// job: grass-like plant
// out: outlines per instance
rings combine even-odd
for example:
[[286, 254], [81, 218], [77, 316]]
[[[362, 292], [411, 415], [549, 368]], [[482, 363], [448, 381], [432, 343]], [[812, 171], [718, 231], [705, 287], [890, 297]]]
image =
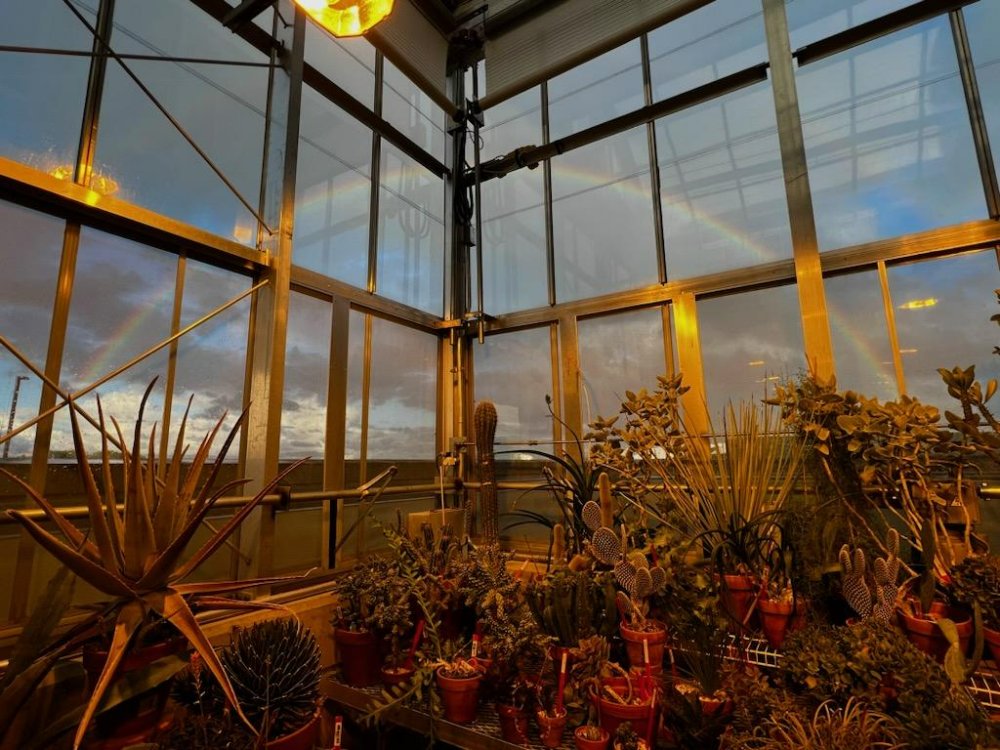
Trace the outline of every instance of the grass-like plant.
[[[89, 533], [80, 530], [29, 484], [0, 467], [0, 472], [16, 483], [36, 502], [62, 539], [19, 510], [6, 511], [37, 543], [77, 576], [111, 599], [75, 630], [96, 639], [111, 626], [108, 658], [86, 705], [74, 739], [74, 750], [80, 746], [88, 727], [126, 654], [149, 627], [164, 620], [182, 634], [198, 654], [239, 716], [253, 728], [240, 707], [229, 678], [194, 613], [194, 609], [274, 609], [276, 605], [228, 598], [223, 595], [251, 587], [289, 580], [288, 576], [217, 582], [186, 582], [281, 480], [302, 462], [296, 462], [272, 479], [186, 559], [186, 548], [218, 500], [250, 480], [231, 480], [214, 489], [227, 452], [246, 418], [246, 411], [237, 419], [203, 482], [202, 477], [214, 441], [226, 416], [219, 420], [200, 443], [186, 472], [182, 469], [186, 453], [185, 436], [190, 400], [184, 414], [171, 458], [159, 457], [166, 467], [160, 480], [156, 452], [156, 428], [152, 428], [146, 460], [141, 455], [142, 416], [155, 379], [142, 397], [130, 452], [118, 422], [110, 417], [122, 449], [122, 479], [116, 491], [109, 449], [108, 430], [99, 400], [98, 409], [102, 438], [101, 485], [93, 474], [83, 442], [75, 404], [70, 403], [74, 447], [88, 506]], [[118, 511], [119, 491], [124, 501], [124, 512]]]

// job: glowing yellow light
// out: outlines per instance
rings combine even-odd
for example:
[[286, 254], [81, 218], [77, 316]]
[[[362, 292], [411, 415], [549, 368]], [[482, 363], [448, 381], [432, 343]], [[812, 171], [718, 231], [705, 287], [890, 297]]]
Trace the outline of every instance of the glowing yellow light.
[[938, 302], [938, 298], [927, 298], [925, 299], [920, 299], [910, 300], [900, 305], [899, 304], [899, 309], [908, 310], [921, 309], [935, 306]]
[[393, 0], [294, 0], [316, 23], [336, 37], [348, 37], [361, 35], [389, 16], [393, 8]]
[[899, 350], [900, 354], [913, 354], [918, 352], [918, 348], [905, 348]]
[[766, 363], [765, 362], [764, 360], [753, 360], [748, 363], [749, 366], [754, 367], [758, 366], [762, 366]]
[[[111, 196], [118, 192], [120, 188], [119, 183], [113, 178], [96, 170], [91, 173], [91, 182], [90, 187], [92, 192], [100, 196]], [[58, 179], [72, 181], [74, 178], [75, 169], [70, 165], [58, 165], [49, 170], [50, 175]]]

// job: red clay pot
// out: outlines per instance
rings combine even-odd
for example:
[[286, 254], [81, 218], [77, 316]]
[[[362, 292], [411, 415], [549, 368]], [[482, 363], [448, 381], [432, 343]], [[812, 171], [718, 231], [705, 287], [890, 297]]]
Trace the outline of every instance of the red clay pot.
[[415, 671], [412, 667], [393, 667], [383, 666], [380, 671], [382, 683], [388, 687], [405, 684], [409, 682]]
[[960, 647], [964, 655], [967, 651], [974, 629], [971, 617], [940, 602], [934, 602], [928, 614], [914, 618], [902, 610], [898, 613], [908, 638], [913, 644], [942, 664], [949, 645], [935, 620], [946, 618], [954, 620], [958, 632]]
[[313, 750], [317, 742], [320, 725], [320, 715], [318, 711], [309, 722], [294, 732], [283, 737], [267, 742], [265, 746], [267, 750]]
[[734, 703], [731, 697], [722, 698], [711, 696], [699, 695], [698, 699], [701, 707], [702, 715], [707, 718], [723, 718], [731, 714], [734, 708]]
[[597, 727], [601, 733], [600, 740], [589, 739], [580, 735], [587, 727], [582, 726], [575, 729], [574, 734], [574, 740], [577, 750], [607, 750], [610, 740], [610, 736], [607, 731], [601, 727]]
[[[633, 728], [647, 743], [651, 745], [651, 736], [657, 724], [656, 717], [650, 715], [654, 712], [659, 713], [659, 702], [654, 709], [649, 703], [637, 705], [624, 705], [606, 698], [602, 695], [595, 695], [593, 699], [597, 707], [600, 725], [607, 731], [609, 735], [613, 736], [619, 725], [626, 721], [631, 722]], [[604, 685], [611, 687], [623, 697], [627, 692], [627, 684], [625, 678], [612, 678], [604, 681]], [[635, 685], [633, 680], [633, 691]]]
[[374, 634], [366, 631], [360, 632], [334, 628], [334, 636], [346, 685], [354, 687], [366, 687], [378, 684], [381, 679], [380, 671], [379, 644]]
[[984, 627], [983, 629], [984, 639], [989, 651], [990, 656], [995, 663], [1000, 667], [1000, 632]]
[[510, 743], [518, 745], [527, 745], [531, 742], [528, 737], [528, 727], [529, 721], [527, 713], [523, 707], [502, 704], [498, 704], [497, 709], [501, 734], [504, 740]]
[[780, 648], [785, 638], [793, 614], [794, 604], [792, 600], [773, 600], [766, 598], [760, 598], [757, 606], [763, 632], [769, 645], [776, 649]]
[[562, 744], [562, 738], [567, 719], [567, 714], [564, 708], [561, 713], [554, 715], [550, 715], [541, 710], [536, 713], [536, 717], [539, 727], [539, 732], [541, 744], [547, 748], [559, 748]]
[[620, 632], [626, 646], [629, 662], [633, 668], [641, 668], [645, 666], [643, 641], [647, 641], [651, 671], [655, 673], [662, 671], [666, 640], [666, 629], [662, 623], [652, 620], [646, 620], [650, 624], [655, 625], [657, 629], [650, 631], [632, 630], [624, 622], [620, 623]]
[[723, 576], [724, 582], [720, 594], [725, 613], [741, 626], [754, 626], [753, 618], [748, 619], [752, 604], [759, 593], [759, 586], [756, 580], [752, 576], [744, 574], [727, 574]]
[[[164, 722], [164, 712], [173, 680], [171, 679], [100, 714], [94, 721], [94, 736], [87, 747], [115, 750], [148, 741], [156, 732], [169, 726], [169, 718]], [[116, 677], [145, 668], [161, 658], [182, 653], [187, 647], [187, 640], [182, 637], [130, 650], [124, 657], [116, 670]], [[93, 689], [107, 661], [109, 651], [93, 646], [88, 646], [83, 649], [82, 662], [87, 675], [88, 691]]]
[[467, 678], [451, 678], [442, 674], [443, 667], [437, 670], [436, 677], [441, 694], [444, 715], [445, 719], [454, 723], [463, 724], [472, 723], [476, 718], [478, 702], [478, 696], [482, 675], [478, 673], [475, 677]]

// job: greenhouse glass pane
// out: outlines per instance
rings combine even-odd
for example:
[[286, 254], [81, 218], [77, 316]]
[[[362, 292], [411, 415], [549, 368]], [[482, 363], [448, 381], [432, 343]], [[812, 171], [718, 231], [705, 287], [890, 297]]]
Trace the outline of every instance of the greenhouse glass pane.
[[963, 8], [969, 42], [971, 49], [981, 104], [983, 108], [994, 164], [1000, 173], [1000, 47], [997, 43], [997, 31], [1000, 27], [1000, 2], [979, 2]]

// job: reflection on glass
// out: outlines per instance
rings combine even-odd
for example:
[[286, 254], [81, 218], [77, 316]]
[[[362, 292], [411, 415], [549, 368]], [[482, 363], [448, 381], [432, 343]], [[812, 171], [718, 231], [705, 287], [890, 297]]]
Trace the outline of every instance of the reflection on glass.
[[437, 361], [438, 341], [436, 336], [373, 316], [372, 341], [371, 384], [368, 418], [367, 453], [369, 459], [433, 459], [436, 454]]
[[983, 109], [993, 157], [998, 172], [1000, 172], [1000, 47], [996, 42], [997, 29], [1000, 28], [1000, 4], [993, 2], [980, 2], [963, 8], [967, 32]]
[[761, 4], [744, 0], [716, 0], [671, 22], [648, 34], [653, 101], [659, 101], [726, 76], [767, 60]]
[[985, 217], [986, 212], [954, 46], [947, 17], [941, 17], [803, 67], [796, 75], [818, 236], [821, 249], [832, 249]]
[[[993, 352], [998, 325], [989, 318], [997, 312], [997, 298], [994, 291], [1000, 284], [996, 254], [993, 249], [950, 258], [892, 266], [887, 270], [905, 376], [907, 393], [927, 403], [958, 412], [958, 402], [951, 399], [937, 369], [975, 365], [977, 378], [983, 382], [1000, 376], [1000, 359]], [[926, 301], [921, 305], [907, 304], [915, 300]]]
[[552, 178], [556, 289], [556, 301], [563, 302], [650, 284], [657, 282], [648, 144], [646, 127], [639, 127], [564, 154], [552, 159]]
[[853, 390], [866, 396], [888, 401], [897, 397], [897, 386], [878, 273], [873, 270], [829, 277], [824, 280], [825, 292], [838, 386], [841, 390]]
[[644, 105], [640, 42], [636, 39], [549, 80], [548, 87], [550, 138], [554, 140], [639, 108]]
[[493, 315], [545, 305], [548, 301], [544, 206], [543, 173], [540, 168], [532, 171], [521, 169], [503, 178], [486, 182], [481, 185], [482, 208], [483, 285], [485, 310]]
[[361, 37], [337, 39], [311, 23], [306, 23], [305, 61], [370, 109], [373, 109], [375, 84], [375, 66], [376, 50], [367, 39]]
[[685, 278], [789, 258], [793, 255], [771, 86], [767, 81], [660, 119], [656, 123], [657, 150], [660, 167], [661, 197], [668, 279]]
[[443, 309], [444, 228], [443, 221], [444, 186], [442, 181], [383, 140], [381, 162], [378, 242], [377, 293], [439, 316]]
[[444, 157], [445, 131], [445, 115], [443, 110], [433, 102], [429, 96], [386, 59], [384, 65], [382, 116], [412, 140], [439, 159]]
[[[40, 369], [44, 370], [53, 302], [63, 241], [65, 221], [0, 200], [0, 226], [4, 227], [0, 239], [0, 252], [4, 259], [5, 272], [0, 275], [0, 296], [5, 302], [0, 308], [0, 333]], [[36, 416], [41, 392], [41, 381], [4, 348], [0, 352], [0, 412], [3, 416], [0, 434]], [[35, 430], [30, 428], [0, 446], [0, 463], [26, 463], [30, 460]], [[24, 494], [11, 487], [10, 501], [20, 502]], [[4, 480], [3, 500], [7, 500], [8, 483]]]
[[[252, 246], [256, 241], [256, 223], [251, 213], [116, 63], [109, 63], [102, 105], [96, 168], [114, 178], [121, 185], [117, 196], [224, 237]], [[267, 67], [133, 60], [127, 64], [243, 196], [254, 207], [259, 199], [268, 78]], [[116, 5], [113, 43], [119, 53], [208, 58], [265, 64], [267, 59], [238, 36], [229, 32], [196, 6], [183, 0], [134, 0]]]
[[[0, 120], [0, 155], [49, 173], [60, 166], [72, 166], [76, 161], [90, 59], [85, 56], [48, 55], [16, 52], [0, 52], [0, 110], [4, 115]], [[93, 37], [61, 0], [0, 0], [0, 45], [91, 51]], [[94, 12], [74, 3], [87, 20], [94, 23]]]
[[332, 324], [332, 309], [329, 303], [301, 293], [292, 292], [289, 307], [285, 365], [285, 381], [282, 405], [280, 457], [282, 462], [308, 457], [312, 460], [294, 472], [294, 485], [300, 490], [318, 490], [323, 488], [323, 471], [326, 422], [327, 392]]
[[[174, 438], [189, 397], [193, 395], [187, 430], [187, 440], [195, 446], [223, 415], [228, 414], [210, 455], [214, 457], [220, 450], [226, 436], [243, 408], [243, 392], [249, 325], [250, 301], [249, 296], [185, 335], [179, 340], [171, 416], [171, 442]], [[184, 328], [247, 290], [251, 284], [247, 277], [188, 259], [186, 263], [180, 324]], [[238, 460], [239, 444], [237, 440], [227, 453], [227, 463], [234, 463]]]
[[913, 3], [918, 0], [824, 0], [820, 2], [813, 0], [786, 0], [786, 9], [792, 50], [875, 19]]
[[370, 131], [309, 87], [303, 87], [297, 175], [293, 259], [296, 264], [363, 288], [367, 287], [368, 265], [368, 244], [371, 182], [370, 175], [372, 136]]
[[722, 424], [721, 415], [728, 401], [758, 400], [778, 382], [799, 374], [805, 367], [799, 309], [796, 287], [790, 285], [701, 300], [697, 304], [699, 334], [707, 399], [714, 425]]
[[[553, 429], [544, 399], [552, 390], [550, 328], [544, 327], [488, 336], [484, 344], [472, 346], [475, 360], [475, 400], [491, 400], [497, 408], [498, 416], [496, 440], [502, 442], [537, 440], [547, 442], [552, 440]], [[526, 454], [506, 454], [503, 459], [531, 458]], [[551, 445], [544, 445], [541, 449], [550, 450]], [[502, 449], [509, 450], [514, 446], [506, 445]]]
[[[519, 147], [543, 144], [542, 132], [540, 87], [536, 87], [511, 98], [485, 111], [484, 116], [484, 127], [480, 130], [481, 142], [481, 157], [483, 161], [508, 153]], [[472, 162], [473, 148], [471, 133], [467, 151], [467, 158]]]
[[652, 391], [657, 385], [656, 378], [666, 371], [663, 344], [662, 310], [658, 307], [581, 320], [578, 324], [579, 355], [582, 380], [581, 397], [584, 422], [589, 423], [599, 416], [612, 417], [618, 414], [627, 389], [636, 392], [642, 387]]

